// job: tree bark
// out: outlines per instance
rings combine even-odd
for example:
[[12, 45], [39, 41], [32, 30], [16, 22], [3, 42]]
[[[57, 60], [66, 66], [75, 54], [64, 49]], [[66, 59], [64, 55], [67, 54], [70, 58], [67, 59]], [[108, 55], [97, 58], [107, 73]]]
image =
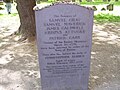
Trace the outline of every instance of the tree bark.
[[22, 35], [22, 37], [29, 40], [29, 41], [34, 40], [36, 35], [35, 26], [35, 13], [33, 9], [33, 8], [36, 4], [35, 0], [16, 0], [17, 4], [17, 8], [20, 19], [21, 26], [20, 24], [19, 30]]

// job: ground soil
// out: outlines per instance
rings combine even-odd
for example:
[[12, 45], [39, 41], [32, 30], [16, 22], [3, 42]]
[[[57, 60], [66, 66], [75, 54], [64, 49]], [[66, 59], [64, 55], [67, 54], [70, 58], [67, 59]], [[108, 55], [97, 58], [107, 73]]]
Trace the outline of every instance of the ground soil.
[[[41, 90], [39, 69], [38, 60], [37, 50], [36, 41], [34, 42], [28, 43], [26, 39], [26, 41], [19, 41], [20, 37], [20, 35], [10, 35], [19, 28], [19, 20], [18, 16], [12, 17], [8, 15], [7, 17], [0, 20], [0, 74], [0, 90]], [[92, 50], [91, 55], [91, 64], [90, 73], [89, 86], [89, 90], [120, 90], [120, 42], [120, 23], [108, 23], [100, 24], [94, 23], [93, 32]]]

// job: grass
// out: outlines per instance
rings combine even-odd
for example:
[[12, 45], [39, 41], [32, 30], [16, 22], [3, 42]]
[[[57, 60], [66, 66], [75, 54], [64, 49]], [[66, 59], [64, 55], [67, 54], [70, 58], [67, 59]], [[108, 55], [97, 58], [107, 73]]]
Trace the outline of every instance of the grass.
[[105, 4], [109, 4], [109, 2], [80, 2], [81, 5], [100, 5]]
[[120, 16], [116, 16], [108, 14], [97, 14], [99, 15], [95, 15], [94, 18], [95, 22], [103, 23], [110, 22], [120, 22]]
[[[116, 16], [108, 14], [97, 14], [99, 15], [94, 15], [94, 18], [95, 22], [102, 23], [104, 23], [109, 22], [107, 23], [112, 22], [120, 22], [120, 16]], [[18, 15], [18, 13], [13, 13], [9, 15], [5, 14], [6, 15], [0, 14], [0, 20], [4, 18], [13, 17], [19, 16]]]
[[13, 17], [18, 15], [18, 13], [12, 13], [8, 15], [9, 14], [1, 14], [0, 12], [0, 17], [12, 16]]
[[120, 1], [116, 2], [112, 2], [114, 3], [114, 5], [120, 6]]
[[[97, 14], [99, 15], [95, 15], [94, 18], [95, 22], [103, 23], [106, 22], [120, 22], [120, 16], [116, 16], [108, 14]], [[80, 3], [83, 4], [88, 5], [89, 4], [90, 5], [94, 5], [105, 4], [109, 2], [100, 2], [100, 0], [99, 1], [91, 2], [84, 2], [86, 1]], [[9, 15], [7, 14], [0, 14], [0, 20], [3, 18], [13, 17], [18, 16], [18, 13], [13, 13]], [[120, 1], [118, 2], [114, 2], [115, 5], [120, 5]], [[111, 3], [113, 2], [112, 0]], [[118, 11], [119, 11], [119, 10], [118, 9]]]
[[13, 17], [13, 18], [19, 15], [17, 14], [19, 13], [12, 13], [8, 15], [9, 14], [1, 14], [0, 12], [0, 20], [4, 20], [2, 19], [7, 18]]
[[18, 15], [18, 13], [17, 13], [16, 13], [9, 14], [13, 17]]
[[100, 1], [89, 2], [83, 1], [85, 2], [80, 2], [81, 5], [99, 5], [110, 4], [114, 4], [115, 5], [120, 6], [120, 1], [116, 2], [115, 1], [105, 2], [98, 0]]
[[[112, 0], [109, 2], [103, 2], [103, 0], [95, 0], [92, 2], [88, 2], [85, 0], [81, 0], [83, 1], [79, 3], [82, 5], [96, 5], [109, 4], [111, 3], [115, 5], [119, 5], [120, 7], [120, 1], [116, 2], [114, 1], [116, 0]], [[41, 3], [45, 2], [45, 3], [52, 3], [57, 1], [55, 0], [49, 0], [46, 2], [44, 0], [42, 1], [41, 2]], [[79, 0], [74, 0], [77, 2], [79, 2]]]

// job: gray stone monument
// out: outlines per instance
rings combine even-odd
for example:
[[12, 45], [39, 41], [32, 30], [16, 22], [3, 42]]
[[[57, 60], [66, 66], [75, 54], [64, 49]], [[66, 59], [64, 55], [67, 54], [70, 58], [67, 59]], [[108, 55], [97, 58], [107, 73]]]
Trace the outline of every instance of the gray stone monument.
[[37, 38], [38, 48], [39, 62], [40, 68], [41, 80], [42, 90], [88, 90], [88, 83], [89, 75], [91, 51], [92, 36], [93, 18], [93, 11], [92, 9], [73, 4], [58, 3], [60, 4], [55, 4], [42, 9], [37, 10], [35, 11], [36, 19], [36, 24]]
[[107, 10], [112, 11], [113, 11], [114, 7], [114, 4], [110, 4], [108, 5], [107, 6]]

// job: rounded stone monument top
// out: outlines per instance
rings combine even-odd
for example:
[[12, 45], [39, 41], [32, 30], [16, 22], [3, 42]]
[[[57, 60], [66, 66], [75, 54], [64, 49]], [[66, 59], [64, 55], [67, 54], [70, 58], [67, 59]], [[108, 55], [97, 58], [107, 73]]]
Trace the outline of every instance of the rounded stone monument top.
[[78, 6], [91, 10], [93, 10], [93, 8], [84, 6], [82, 6], [76, 3], [72, 2], [68, 0], [69, 1], [57, 2], [53, 3], [49, 5], [43, 7], [37, 6], [36, 6], [32, 9], [36, 11], [40, 10], [51, 7], [51, 6], [60, 5], [74, 5]]

